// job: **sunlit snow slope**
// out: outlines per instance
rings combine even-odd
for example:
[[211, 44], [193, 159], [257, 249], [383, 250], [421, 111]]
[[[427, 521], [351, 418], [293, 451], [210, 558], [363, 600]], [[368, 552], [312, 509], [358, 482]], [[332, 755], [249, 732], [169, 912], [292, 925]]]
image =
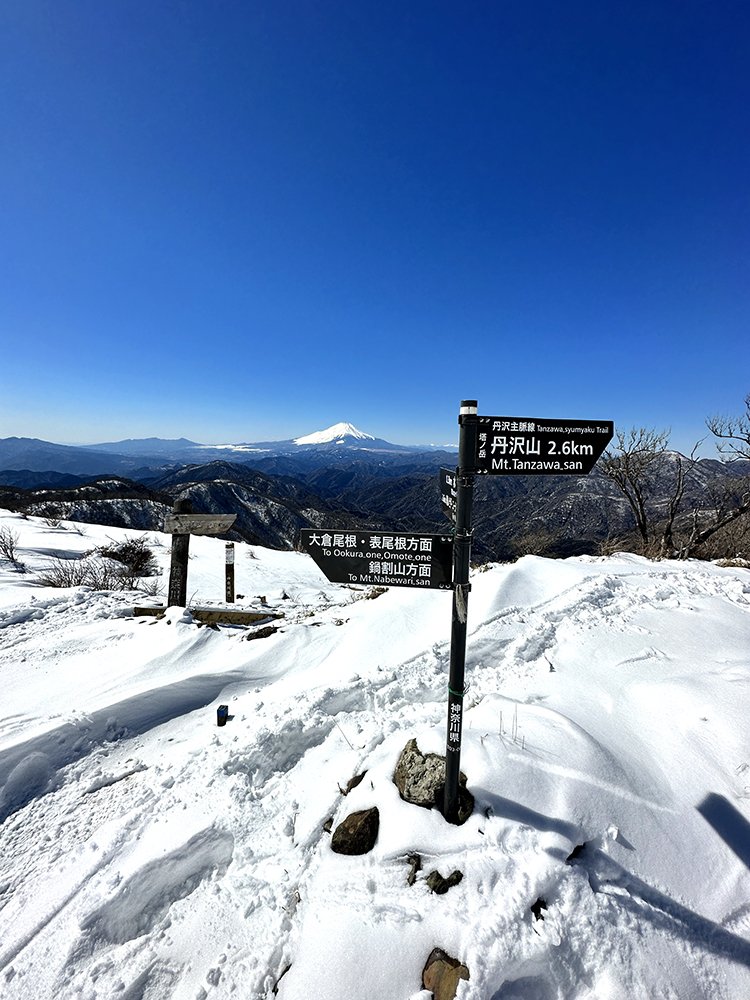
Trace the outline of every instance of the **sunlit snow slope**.
[[[462, 762], [477, 808], [462, 828], [401, 800], [391, 778], [400, 750], [414, 736], [422, 750], [444, 752], [450, 595], [396, 590], [381, 594], [329, 584], [306, 555], [237, 545], [236, 579], [242, 607], [267, 606], [286, 614], [277, 633], [253, 639], [257, 627], [203, 627], [175, 608], [160, 620], [132, 616], [137, 595], [42, 588], [37, 574], [53, 554], [69, 557], [130, 532], [68, 522], [56, 528], [0, 510], [0, 527], [17, 533], [25, 573], [0, 560], [0, 995], [9, 1000], [137, 1000], [261, 998], [288, 1000], [428, 1000], [420, 979], [427, 956], [437, 945], [465, 963], [472, 977], [458, 988], [462, 1000], [742, 999], [750, 994], [750, 572], [699, 563], [651, 563], [631, 555], [551, 561], [530, 557], [475, 573], [469, 608], [468, 687]], [[361, 858], [334, 855], [324, 824], [375, 804], [381, 813], [375, 850]], [[188, 587], [193, 602], [221, 601], [225, 547], [219, 539], [193, 538]], [[447, 895], [433, 895], [424, 880], [432, 869], [465, 876]], [[407, 856], [419, 852], [423, 867], [414, 885], [407, 885]], [[167, 567], [169, 538], [156, 535], [159, 562]], [[228, 726], [216, 727], [217, 704], [231, 706]], [[363, 770], [366, 778], [345, 798], [339, 789]]]

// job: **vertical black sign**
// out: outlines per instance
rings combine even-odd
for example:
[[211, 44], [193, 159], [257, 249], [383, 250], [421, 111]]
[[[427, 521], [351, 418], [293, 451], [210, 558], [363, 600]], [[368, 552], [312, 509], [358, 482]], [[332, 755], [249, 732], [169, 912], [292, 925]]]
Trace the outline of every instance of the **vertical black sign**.
[[456, 519], [457, 485], [457, 478], [455, 470], [440, 469], [440, 485], [441, 507], [446, 517], [455, 523]]

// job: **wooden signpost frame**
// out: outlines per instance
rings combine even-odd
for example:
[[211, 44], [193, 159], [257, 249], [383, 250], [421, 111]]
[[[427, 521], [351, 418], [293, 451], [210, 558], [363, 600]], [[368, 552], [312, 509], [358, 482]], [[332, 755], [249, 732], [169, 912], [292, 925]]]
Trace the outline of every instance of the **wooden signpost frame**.
[[187, 607], [187, 584], [190, 534], [219, 535], [229, 530], [236, 519], [236, 515], [208, 515], [194, 514], [189, 499], [179, 497], [174, 504], [172, 514], [165, 519], [164, 529], [172, 534], [170, 573], [167, 606], [172, 607]]

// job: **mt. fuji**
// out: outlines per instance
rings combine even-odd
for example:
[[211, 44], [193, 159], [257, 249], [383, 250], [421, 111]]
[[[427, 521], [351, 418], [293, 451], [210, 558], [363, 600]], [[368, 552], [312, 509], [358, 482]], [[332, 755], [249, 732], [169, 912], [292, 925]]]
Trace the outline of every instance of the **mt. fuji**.
[[374, 436], [361, 431], [348, 422], [339, 422], [326, 429], [293, 439], [296, 445], [315, 445], [331, 443], [343, 444], [346, 438], [358, 440], [373, 441], [377, 440]]

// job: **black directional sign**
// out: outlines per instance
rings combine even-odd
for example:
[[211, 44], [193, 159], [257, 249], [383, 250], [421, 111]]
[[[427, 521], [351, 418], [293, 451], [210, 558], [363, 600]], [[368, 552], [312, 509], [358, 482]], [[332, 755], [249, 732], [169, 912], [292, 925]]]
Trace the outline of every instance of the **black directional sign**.
[[449, 519], [455, 523], [456, 519], [456, 503], [457, 493], [456, 470], [440, 469], [440, 483], [441, 505], [444, 514]]
[[417, 588], [450, 590], [452, 586], [453, 541], [450, 536], [410, 533], [394, 533], [347, 530], [303, 529], [301, 533], [302, 548], [310, 554], [328, 579], [332, 582], [384, 586], [404, 586]]
[[504, 475], [585, 475], [590, 472], [614, 435], [613, 421], [557, 419], [549, 418], [478, 416], [477, 472]]

